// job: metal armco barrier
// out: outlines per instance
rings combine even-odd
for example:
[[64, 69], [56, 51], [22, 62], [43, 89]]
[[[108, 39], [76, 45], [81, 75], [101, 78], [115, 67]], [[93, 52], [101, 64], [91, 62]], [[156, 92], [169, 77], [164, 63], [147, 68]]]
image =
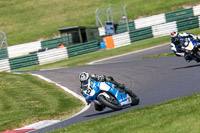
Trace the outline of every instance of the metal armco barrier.
[[161, 36], [168, 35], [172, 32], [174, 31], [178, 31], [177, 26], [175, 20], [174, 22], [170, 22], [166, 23], [153, 26], [152, 27], [153, 36]]
[[10, 71], [10, 68], [9, 59], [2, 59], [4, 60], [0, 60], [0, 71]]
[[193, 9], [194, 16], [199, 16], [200, 14], [200, 5], [196, 5], [198, 6], [194, 6]]
[[165, 15], [166, 14], [158, 14], [160, 15], [156, 15], [144, 18], [138, 19], [137, 19], [133, 22], [135, 22], [135, 25], [136, 29], [144, 28], [145, 27], [149, 27], [150, 26], [159, 24], [164, 23], [166, 22]]
[[195, 28], [199, 27], [199, 24], [198, 17], [194, 17], [190, 18], [181, 20], [178, 20], [177, 23], [178, 31], [182, 31]]
[[[61, 38], [52, 38], [54, 39], [50, 39], [42, 41], [41, 42], [41, 47], [44, 48], [52, 49], [53, 48], [58, 48], [60, 45], [62, 41]], [[64, 38], [63, 36], [63, 41], [66, 45], [67, 44], [72, 41], [71, 39], [73, 38], [69, 37], [69, 39], [66, 35]]]
[[131, 43], [132, 42], [137, 41], [149, 38], [152, 38], [153, 37], [152, 28], [151, 27], [147, 27], [145, 28], [139, 29], [132, 31], [131, 30], [129, 34], [130, 34]]
[[42, 65], [48, 63], [57, 61], [63, 59], [68, 58], [68, 56], [66, 48], [65, 47], [63, 48], [57, 48], [49, 50], [42, 52], [40, 52], [36, 55], [38, 56], [39, 64]]
[[166, 22], [168, 22], [180, 20], [186, 18], [193, 17], [194, 16], [193, 11], [193, 9], [191, 8], [187, 9], [185, 9], [181, 10], [168, 13], [165, 14], [166, 20]]
[[127, 45], [131, 44], [130, 35], [129, 37], [129, 32], [126, 32], [118, 34], [112, 36], [113, 38], [114, 43], [115, 47], [115, 48]]
[[8, 55], [7, 48], [1, 48], [0, 51], [0, 60], [3, 59], [8, 59]]
[[83, 54], [99, 50], [100, 46], [99, 48], [99, 42], [96, 40], [88, 42], [85, 43], [79, 44], [78, 44], [70, 46], [67, 47], [68, 56], [70, 57]]
[[8, 47], [8, 52], [9, 58], [10, 58], [26, 55], [30, 53], [30, 52], [39, 51], [37, 50], [41, 49], [41, 45], [40, 41], [36, 41], [36, 42], [27, 43], [13, 46]]
[[[128, 31], [126, 23], [122, 23], [117, 25], [116, 34], [123, 33], [123, 32], [127, 32]], [[129, 21], [131, 22], [128, 22], [130, 32], [132, 30], [135, 30], [135, 26], [134, 21]]]
[[43, 41], [41, 43], [42, 48], [46, 48], [50, 49], [59, 47], [59, 46], [61, 43], [61, 38], [54, 38], [56, 39], [51, 39]]
[[31, 55], [24, 56], [20, 57], [14, 58], [9, 59], [11, 70], [13, 70], [26, 67], [36, 65], [40, 64], [39, 63], [38, 59], [37, 54], [33, 54]]

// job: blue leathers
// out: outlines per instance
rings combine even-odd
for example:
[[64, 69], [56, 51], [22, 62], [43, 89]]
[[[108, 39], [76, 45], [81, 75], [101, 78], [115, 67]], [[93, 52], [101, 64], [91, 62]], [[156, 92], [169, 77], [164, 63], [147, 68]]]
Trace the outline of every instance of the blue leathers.
[[[132, 91], [129, 89], [125, 88], [125, 85], [120, 83], [116, 82], [112, 76], [105, 77], [107, 76], [103, 75], [99, 76], [101, 75], [91, 74], [90, 76], [88, 72], [87, 75], [88, 73], [88, 78], [84, 79], [86, 80], [81, 80], [81, 85], [80, 89], [82, 94], [83, 94], [82, 92], [88, 88], [90, 87], [90, 82], [96, 81], [101, 82], [109, 82], [115, 85], [115, 87], [121, 90], [121, 91], [125, 91], [124, 92], [129, 94], [132, 95]], [[89, 102], [86, 98], [86, 101], [89, 105]]]

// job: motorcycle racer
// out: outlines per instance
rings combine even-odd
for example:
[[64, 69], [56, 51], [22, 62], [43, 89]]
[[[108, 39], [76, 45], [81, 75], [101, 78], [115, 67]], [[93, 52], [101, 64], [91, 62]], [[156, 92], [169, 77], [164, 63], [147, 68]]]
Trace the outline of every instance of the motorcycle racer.
[[[177, 56], [184, 56], [185, 60], [189, 62], [190, 61], [193, 59], [192, 55], [188, 54], [185, 53], [183, 49], [185, 48], [183, 47], [188, 47], [185, 45], [189, 44], [184, 42], [186, 42], [190, 39], [189, 38], [198, 42], [200, 40], [200, 36], [197, 36], [193, 34], [189, 33], [183, 33], [171, 32], [171, 44], [172, 48], [171, 49], [175, 54]], [[195, 61], [195, 58], [194, 59]]]
[[[89, 87], [90, 87], [90, 81], [94, 81], [107, 82], [113, 83], [115, 86], [117, 88], [125, 92], [126, 93], [131, 95], [132, 93], [132, 91], [126, 88], [125, 89], [125, 85], [120, 83], [116, 82], [112, 76], [105, 77], [107, 76], [103, 75], [90, 74], [87, 72], [81, 72], [79, 76], [80, 82], [81, 82], [81, 86], [80, 89], [81, 93]], [[86, 101], [89, 105], [90, 101], [87, 101], [87, 100]]]

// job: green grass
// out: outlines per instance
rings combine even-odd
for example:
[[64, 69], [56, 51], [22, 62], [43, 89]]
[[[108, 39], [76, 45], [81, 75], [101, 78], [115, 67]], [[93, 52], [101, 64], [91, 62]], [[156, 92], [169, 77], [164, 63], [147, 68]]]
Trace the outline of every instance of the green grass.
[[110, 4], [113, 9], [116, 7], [127, 5], [127, 14], [129, 20], [134, 20], [138, 18], [174, 11], [193, 6], [199, 3], [199, 0], [178, 0], [174, 1], [164, 0], [148, 0], [148, 2], [145, 0], [109, 0], [87, 0], [83, 1], [77, 0], [50, 0], [52, 1], [44, 0], [16, 0], [18, 1], [10, 0], [0, 0], [0, 30], [6, 33], [9, 46], [44, 39], [53, 38], [59, 34], [57, 29], [65, 27], [86, 25], [95, 26], [96, 22], [94, 13], [97, 8], [103, 8], [107, 9]]
[[65, 128], [56, 130], [50, 133], [65, 133], [63, 132], [72, 133], [79, 133], [77, 132], [85, 133], [116, 133], [147, 133], [198, 133], [200, 130], [200, 110], [199, 106], [200, 106], [200, 93], [186, 97], [172, 100], [159, 104], [133, 110], [115, 115], [88, 121], [79, 123]]
[[174, 56], [174, 53], [166, 53], [162, 54], [150, 56], [140, 58], [142, 59], [145, 59], [158, 58], [170, 56]]
[[4, 73], [0, 73], [0, 127], [0, 131], [10, 130], [22, 127], [26, 125], [34, 123], [43, 120], [52, 120], [63, 119], [68, 117], [76, 113], [81, 110], [85, 106], [82, 102], [55, 85], [42, 80], [38, 78], [28, 74], [18, 74]]
[[[154, 46], [160, 45], [166, 43], [170, 43], [170, 36], [165, 36], [163, 37], [153, 38], [142, 40], [143, 41], [134, 42], [130, 45], [125, 46], [113, 49], [100, 51], [95, 52], [82, 55], [76, 56], [53, 63], [42, 65], [33, 66], [16, 70], [14, 71], [27, 71], [36, 70], [47, 69], [56, 68], [67, 67], [71, 67], [85, 65], [90, 62], [108, 57], [110, 57], [135, 51], [147, 48]], [[199, 28], [195, 28], [197, 29], [188, 30], [184, 32], [192, 33], [196, 35], [198, 35], [200, 34], [200, 30]], [[170, 45], [169, 48], [170, 50]]]
[[[128, 0], [108, 0], [87, 0], [83, 1], [71, 0], [50, 0], [52, 1], [44, 0], [19, 0], [15, 1], [7, 0], [0, 0], [0, 30], [6, 33], [9, 46], [17, 44], [50, 38], [53, 38], [59, 34], [57, 30], [59, 28], [79, 25], [95, 25], [95, 21], [94, 12], [96, 8], [107, 8], [109, 3], [114, 7], [122, 6], [126, 4], [127, 8], [128, 19], [133, 20], [140, 17], [145, 17], [177, 10], [182, 9], [187, 5], [196, 5], [200, 0], [179, 0], [175, 1], [161, 0], [148, 0], [148, 2], [144, 0], [136, 0], [132, 1]], [[31, 123], [46, 119], [62, 119], [80, 110], [83, 105], [80, 101], [73, 99], [71, 95], [65, 93], [59, 88], [52, 84], [47, 83], [27, 74], [17, 75], [6, 73], [0, 73], [0, 131], [18, 128]], [[198, 112], [199, 100], [199, 94], [178, 101], [173, 101], [160, 105], [143, 108], [117, 115], [88, 122], [68, 127], [67, 130], [73, 132], [102, 132], [102, 128], [106, 132], [126, 132], [130, 132], [136, 129], [139, 132], [152, 132], [156, 131], [161, 132], [169, 132], [173, 131], [178, 132], [184, 131], [192, 132], [190, 131], [198, 132], [199, 130], [199, 116]], [[31, 70], [51, 68], [62, 67], [70, 67], [84, 65], [88, 62], [137, 50], [169, 42], [169, 36], [159, 38], [142, 40], [144, 41], [135, 42], [131, 45], [115, 49], [96, 52], [74, 57], [54, 63], [46, 65], [33, 67], [27, 69]], [[193, 34], [199, 34], [199, 29], [191, 30]], [[165, 112], [167, 106], [170, 111]]]

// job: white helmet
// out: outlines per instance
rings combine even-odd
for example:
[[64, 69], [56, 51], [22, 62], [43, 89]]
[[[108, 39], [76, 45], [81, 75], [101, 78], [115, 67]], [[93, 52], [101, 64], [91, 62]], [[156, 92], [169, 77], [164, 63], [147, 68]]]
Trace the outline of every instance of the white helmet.
[[171, 32], [171, 37], [173, 38], [178, 37], [178, 33], [176, 32]]
[[171, 38], [174, 42], [178, 42], [180, 38], [177, 36], [180, 35], [176, 32], [171, 32]]
[[87, 72], [81, 72], [81, 75], [80, 73], [79, 78], [81, 82], [85, 81], [89, 79], [89, 73]]

